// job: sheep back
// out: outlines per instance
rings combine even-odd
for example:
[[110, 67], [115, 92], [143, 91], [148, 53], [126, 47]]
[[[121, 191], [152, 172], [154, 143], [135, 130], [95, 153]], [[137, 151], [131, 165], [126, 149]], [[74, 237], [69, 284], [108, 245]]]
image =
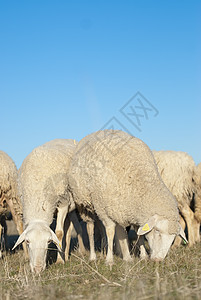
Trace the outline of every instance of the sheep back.
[[172, 193], [176, 198], [178, 202], [179, 207], [185, 205], [183, 204], [187, 203], [189, 207], [193, 197], [193, 196], [196, 191], [196, 187], [194, 183], [193, 179], [195, 175], [195, 164], [193, 158], [185, 152], [177, 151], [153, 151], [154, 155], [159, 171], [164, 182]]
[[21, 203], [18, 197], [17, 182], [17, 169], [15, 164], [11, 157], [3, 151], [0, 151], [0, 198], [2, 203], [3, 199], [7, 200], [9, 203], [11, 200], [15, 213], [16, 213], [21, 216], [22, 214], [22, 208]]
[[160, 176], [152, 153], [148, 146], [139, 139], [132, 136], [124, 132], [115, 130], [105, 130], [96, 132], [86, 137], [79, 142], [70, 165], [69, 172], [69, 188], [78, 206], [87, 208], [90, 211], [95, 211], [102, 221], [106, 216], [122, 226], [127, 226], [131, 224], [136, 224], [142, 226], [152, 215], [157, 214], [170, 220], [169, 234], [178, 233], [178, 213], [176, 201], [163, 182]]
[[67, 187], [67, 173], [71, 157], [76, 146], [74, 140], [60, 140], [56, 139], [36, 148], [26, 157], [19, 171], [19, 189], [23, 207], [23, 216], [25, 224], [34, 219], [41, 219], [45, 221], [49, 224], [52, 222], [53, 215], [57, 205], [70, 202], [68, 195], [66, 191]]

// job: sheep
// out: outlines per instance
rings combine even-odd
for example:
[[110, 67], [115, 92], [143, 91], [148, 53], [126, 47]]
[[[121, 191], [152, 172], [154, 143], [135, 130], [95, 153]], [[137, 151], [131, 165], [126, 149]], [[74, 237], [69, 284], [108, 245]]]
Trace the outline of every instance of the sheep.
[[[23, 232], [22, 210], [22, 206], [19, 198], [17, 186], [17, 181], [18, 173], [17, 168], [14, 162], [10, 156], [3, 151], [0, 151], [0, 215], [10, 211], [17, 228], [19, 235]], [[23, 243], [24, 253], [25, 251], [25, 256], [27, 256], [27, 252], [26, 247]]]
[[[19, 171], [18, 185], [23, 208], [23, 215], [24, 231], [20, 236], [15, 244], [14, 248], [22, 242], [27, 242], [30, 262], [31, 271], [38, 274], [44, 270], [46, 266], [46, 260], [48, 245], [51, 242], [55, 243], [60, 253], [62, 253], [61, 244], [63, 233], [63, 224], [67, 213], [73, 211], [76, 206], [67, 192], [67, 173], [71, 157], [75, 148], [76, 140], [62, 140], [56, 139], [36, 148], [25, 158]], [[57, 208], [58, 210], [56, 231], [56, 235], [50, 227], [49, 227], [53, 220], [53, 216]]]
[[[68, 218], [64, 224], [68, 210], [68, 206], [60, 206], [60, 204], [57, 208], [57, 217], [56, 228], [55, 232], [60, 242], [61, 245], [65, 247], [65, 253], [60, 253], [60, 256], [57, 256], [57, 263], [63, 263], [68, 257], [70, 246], [71, 233], [74, 227], [78, 235], [79, 249], [80, 253], [85, 254], [85, 248], [83, 243], [82, 234], [82, 230], [80, 225], [76, 214], [74, 210], [73, 210], [68, 214]], [[77, 142], [76, 140], [59, 139], [55, 139], [45, 143], [43, 146], [50, 147], [56, 147], [60, 150], [63, 150], [65, 153], [70, 146], [71, 151], [73, 146], [73, 151], [76, 146]], [[64, 231], [66, 235], [66, 241], [63, 240], [64, 235]], [[70, 145], [69, 143], [70, 140]]]
[[[68, 189], [79, 210], [85, 209], [86, 213], [91, 214], [96, 214], [104, 224], [108, 243], [108, 249], [106, 259], [106, 264], [113, 265], [113, 242], [115, 227], [124, 228], [129, 225], [134, 224], [139, 226], [138, 235], [146, 235], [151, 249], [151, 259], [158, 260], [164, 259], [175, 237], [180, 234], [186, 241], [185, 235], [179, 223], [179, 215], [176, 200], [164, 184], [160, 176], [152, 153], [146, 144], [139, 139], [132, 136], [125, 132], [116, 130], [103, 130], [88, 135], [79, 142], [75, 151], [69, 167], [68, 178]], [[123, 236], [120, 242], [125, 241]]]
[[[198, 199], [196, 193], [197, 195], [196, 178], [196, 166], [194, 161], [192, 157], [185, 152], [177, 151], [153, 151], [154, 156], [156, 161], [159, 172], [164, 182], [169, 189], [175, 197], [178, 203], [178, 207], [181, 214], [185, 221], [181, 219], [184, 229], [186, 221], [188, 232], [188, 245], [191, 246], [200, 239], [199, 231], [200, 227], [200, 221], [197, 220], [195, 216], [194, 210], [191, 206], [197, 206]], [[180, 237], [175, 244], [175, 247], [179, 245], [181, 241]]]

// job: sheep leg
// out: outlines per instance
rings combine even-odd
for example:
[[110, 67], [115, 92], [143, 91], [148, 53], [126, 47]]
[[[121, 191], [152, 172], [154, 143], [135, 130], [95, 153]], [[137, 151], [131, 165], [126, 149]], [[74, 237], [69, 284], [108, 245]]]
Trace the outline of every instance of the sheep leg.
[[120, 233], [116, 232], [119, 230], [117, 230], [117, 226], [116, 225], [114, 240], [114, 253], [118, 256], [122, 257], [123, 256], [122, 251], [120, 244], [120, 236], [119, 238]]
[[[175, 248], [180, 246], [182, 241], [182, 238], [180, 236], [176, 236], [176, 237], [172, 246], [172, 248]], [[185, 230], [186, 224], [184, 219], [180, 214], [180, 221], [179, 221], [183, 230]]]
[[110, 265], [110, 267], [113, 263], [113, 243], [115, 232], [115, 223], [111, 222], [109, 223], [110, 224], [104, 223], [106, 231], [107, 239], [108, 248], [107, 249], [106, 264]]
[[194, 219], [194, 214], [193, 212], [187, 204], [184, 205], [184, 206], [180, 208], [182, 214], [185, 220], [187, 225], [188, 235], [188, 243], [189, 247], [193, 246], [195, 244], [194, 233], [193, 223]]
[[71, 222], [72, 222], [75, 229], [77, 233], [78, 239], [79, 249], [78, 249], [81, 254], [84, 255], [86, 254], [86, 250], [83, 242], [82, 233], [82, 228], [78, 220], [75, 210], [73, 211], [69, 214], [69, 215]]
[[[62, 240], [63, 240], [64, 232], [64, 222], [67, 215], [68, 210], [68, 206], [63, 206], [65, 207], [58, 207], [57, 219], [55, 232], [58, 239], [62, 248], [64, 247]], [[65, 257], [64, 253], [59, 253], [57, 257], [57, 259], [56, 263], [64, 263], [65, 259]]]
[[195, 242], [200, 242], [200, 221], [199, 223], [195, 217], [193, 221], [193, 226], [194, 234]]
[[136, 242], [137, 247], [139, 250], [139, 257], [144, 260], [147, 259], [148, 259], [149, 256], [146, 250], [145, 245], [145, 239], [144, 235], [140, 235], [139, 237], [138, 235], [138, 238]]
[[64, 224], [65, 230], [66, 239], [65, 243], [66, 241], [65, 252], [65, 260], [68, 260], [68, 258], [70, 250], [71, 235], [73, 227], [73, 224], [69, 217], [68, 215], [65, 221], [65, 226]]
[[119, 243], [121, 249], [122, 257], [123, 255], [123, 260], [128, 261], [128, 262], [133, 260], [132, 259], [130, 255], [128, 244], [128, 239], [125, 231], [123, 227], [118, 224], [116, 226], [116, 231], [117, 239]]
[[104, 255], [104, 251], [106, 248], [107, 244], [107, 240], [106, 235], [105, 228], [103, 224], [100, 220], [101, 219], [97, 218], [95, 224], [99, 231], [101, 240], [101, 244], [100, 245], [101, 249], [101, 253], [102, 257]]
[[88, 221], [87, 224], [87, 231], [89, 239], [90, 251], [90, 258], [89, 256], [90, 261], [92, 261], [96, 260], [95, 246], [94, 243], [94, 221], [92, 220], [90, 221]]

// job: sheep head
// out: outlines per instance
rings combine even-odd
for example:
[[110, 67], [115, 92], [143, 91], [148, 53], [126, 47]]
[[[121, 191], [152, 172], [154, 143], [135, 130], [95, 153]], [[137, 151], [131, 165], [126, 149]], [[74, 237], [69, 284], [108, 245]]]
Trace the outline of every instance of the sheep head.
[[30, 222], [22, 234], [21, 234], [13, 248], [14, 249], [20, 244], [25, 241], [28, 247], [28, 251], [30, 260], [30, 265], [32, 272], [39, 274], [39, 273], [45, 269], [46, 265], [46, 258], [47, 254], [48, 246], [51, 242], [55, 243], [55, 244], [60, 252], [62, 252], [57, 236], [55, 234], [45, 222], [36, 220], [31, 222]]
[[187, 243], [186, 237], [184, 232], [179, 222], [177, 222], [177, 223], [179, 230], [178, 232], [174, 234], [170, 234], [168, 231], [169, 224], [169, 220], [162, 217], [157, 215], [152, 216], [144, 225], [139, 228], [137, 234], [140, 235], [145, 235], [145, 236], [148, 241], [150, 248], [151, 253], [150, 258], [157, 261], [163, 260], [167, 254], [176, 236], [176, 235], [180, 235], [185, 242]]

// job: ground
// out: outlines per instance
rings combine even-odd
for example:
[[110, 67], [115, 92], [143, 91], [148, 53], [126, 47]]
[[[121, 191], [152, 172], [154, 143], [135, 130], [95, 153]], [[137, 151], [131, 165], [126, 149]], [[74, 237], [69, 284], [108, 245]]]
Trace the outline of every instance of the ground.
[[121, 258], [116, 256], [112, 269], [105, 265], [105, 259], [99, 252], [96, 263], [90, 263], [88, 260], [88, 254], [83, 257], [76, 251], [73, 251], [68, 261], [63, 265], [50, 264], [47, 268], [39, 277], [30, 272], [29, 264], [24, 258], [22, 249], [14, 253], [5, 255], [0, 261], [0, 299], [38, 299], [42, 300], [45, 299], [105, 299], [172, 299], [200, 299], [201, 291], [201, 243], [191, 248], [183, 245], [177, 249], [171, 250], [166, 258], [163, 262], [158, 263], [147, 260], [141, 260], [135, 256], [132, 263], [124, 263]]

